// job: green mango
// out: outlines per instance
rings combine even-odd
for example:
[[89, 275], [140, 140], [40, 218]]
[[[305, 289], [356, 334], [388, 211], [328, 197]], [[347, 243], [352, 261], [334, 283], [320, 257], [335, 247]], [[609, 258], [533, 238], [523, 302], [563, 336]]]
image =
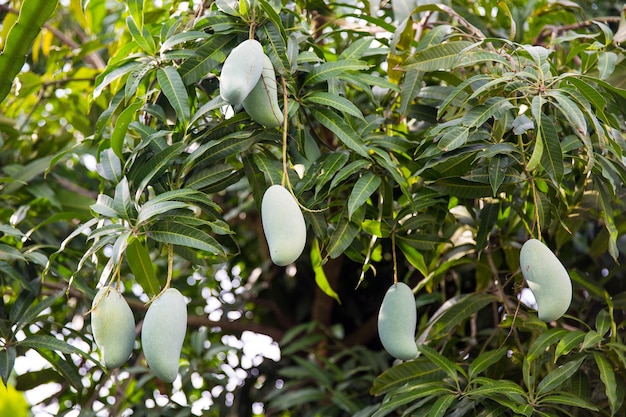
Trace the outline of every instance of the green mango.
[[229, 54], [223, 64], [219, 82], [220, 94], [222, 98], [232, 105], [240, 105], [243, 101], [253, 89], [259, 80], [263, 70], [264, 60], [263, 58], [264, 54], [262, 46], [259, 42], [253, 39], [248, 39], [236, 46]]
[[264, 64], [262, 73], [259, 80], [253, 89], [243, 101], [243, 107], [250, 117], [256, 122], [269, 128], [273, 128], [281, 125], [284, 121], [284, 117], [278, 102], [278, 93], [275, 72], [271, 61], [268, 56], [263, 54]]
[[417, 312], [414, 294], [409, 286], [402, 282], [398, 282], [390, 287], [387, 291], [383, 299], [378, 315], [378, 327], [379, 337], [384, 348], [389, 354], [395, 358], [403, 360], [409, 360], [417, 357], [418, 351], [415, 339], [415, 334], [417, 322]]
[[543, 321], [548, 322], [559, 319], [568, 309], [572, 300], [572, 284], [568, 273], [564, 266], [549, 248], [538, 239], [530, 239], [523, 244], [520, 253], [520, 266], [523, 275], [536, 300], [538, 317]]
[[91, 323], [94, 339], [101, 352], [105, 366], [110, 369], [119, 367], [127, 361], [134, 347], [135, 335], [135, 323], [133, 313], [125, 299], [115, 287], [104, 287], [98, 291], [92, 303]]
[[306, 226], [303, 215], [298, 203], [289, 191], [281, 185], [271, 185], [264, 194], [261, 206], [261, 215], [264, 233], [268, 244], [271, 259], [277, 266], [284, 266], [293, 262], [301, 255], [306, 243]]
[[153, 374], [165, 382], [170, 383], [174, 381], [178, 373], [180, 356], [187, 328], [187, 311], [185, 299], [177, 289], [170, 288], [151, 303], [146, 313], [143, 323], [141, 334], [142, 349], [147, 362]]

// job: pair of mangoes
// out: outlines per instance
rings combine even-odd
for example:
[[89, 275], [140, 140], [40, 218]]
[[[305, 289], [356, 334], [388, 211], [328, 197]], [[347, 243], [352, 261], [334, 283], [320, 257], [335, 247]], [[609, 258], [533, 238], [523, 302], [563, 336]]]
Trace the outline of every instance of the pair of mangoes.
[[271, 259], [277, 266], [285, 266], [295, 261], [303, 252], [306, 242], [306, 226], [302, 212], [296, 200], [288, 190], [281, 185], [273, 185], [264, 192], [261, 207], [261, 216], [264, 233], [268, 244]]
[[242, 105], [250, 117], [259, 124], [272, 128], [280, 125], [284, 122], [284, 117], [278, 102], [278, 95], [276, 79], [274, 68], [270, 59], [264, 52], [261, 44], [254, 39], [248, 39], [236, 46], [229, 54], [224, 62], [220, 77], [220, 96], [233, 106]]
[[[169, 288], [153, 301], [147, 311], [144, 320], [141, 335], [142, 348], [147, 362], [152, 372], [163, 381], [171, 383], [177, 377], [181, 350], [186, 332], [187, 314], [185, 299], [179, 291], [173, 288]], [[120, 367], [127, 361], [133, 350], [135, 339], [135, 325], [133, 313], [125, 299], [115, 287], [104, 287], [98, 291], [92, 305], [92, 328], [95, 341], [101, 351], [105, 366], [110, 369]]]
[[[537, 302], [537, 311], [539, 319], [547, 322], [559, 319], [569, 308], [572, 298], [572, 284], [568, 273], [564, 266], [549, 248], [538, 239], [530, 239], [524, 243], [520, 252], [520, 264], [523, 275]], [[383, 299], [378, 316], [378, 329], [381, 342], [386, 351], [392, 356], [398, 359], [407, 360], [417, 357], [418, 351], [415, 338], [417, 315], [414, 296], [410, 287], [400, 281], [388, 289]]]

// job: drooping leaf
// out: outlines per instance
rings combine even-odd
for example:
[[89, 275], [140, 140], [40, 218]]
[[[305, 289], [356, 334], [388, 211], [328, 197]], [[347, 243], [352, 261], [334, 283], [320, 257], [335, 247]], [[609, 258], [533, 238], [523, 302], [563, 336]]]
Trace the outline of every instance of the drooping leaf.
[[36, 0], [23, 0], [21, 3], [18, 18], [10, 29], [4, 41], [4, 47], [0, 54], [0, 101], [1, 103], [10, 91], [12, 86], [13, 80], [22, 68], [26, 59], [27, 54], [33, 42], [41, 30], [41, 28], [51, 15], [57, 6], [58, 0], [50, 0], [43, 2]]
[[453, 42], [445, 43], [432, 46], [418, 52], [413, 56], [407, 59], [402, 67], [406, 70], [417, 70], [427, 72], [442, 70], [449, 70], [455, 68], [459, 63], [462, 56], [462, 52], [469, 49], [474, 44], [466, 41], [455, 41]]
[[312, 245], [310, 254], [312, 266], [314, 271], [315, 277], [315, 281], [317, 285], [324, 293], [330, 297], [335, 299], [339, 303], [341, 303], [339, 296], [329, 283], [327, 277], [323, 268], [321, 252], [320, 253], [319, 243], [317, 239], [315, 239]]
[[536, 395], [542, 395], [554, 390], [569, 381], [573, 374], [577, 372], [585, 357], [578, 358], [580, 359], [567, 362], [549, 373], [540, 381], [537, 387]]
[[168, 67], [160, 68], [157, 72], [157, 79], [164, 95], [165, 95], [175, 111], [180, 123], [184, 126], [187, 126], [190, 116], [190, 110], [187, 93], [185, 86], [181, 77], [177, 70], [172, 66], [166, 66]]
[[341, 113], [345, 113], [356, 117], [363, 120], [363, 115], [359, 109], [349, 100], [339, 95], [326, 92], [316, 91], [306, 96], [304, 102], [309, 102], [321, 105], [325, 107], [331, 107], [333, 108]]
[[345, 59], [347, 60], [342, 60], [327, 62], [313, 68], [304, 81], [304, 85], [312, 85], [326, 81], [339, 76], [341, 74], [347, 71], [361, 71], [368, 68], [367, 62], [353, 59]]
[[605, 392], [608, 400], [612, 415], [616, 413], [623, 401], [623, 398], [618, 398], [616, 376], [610, 361], [600, 353], [594, 351], [593, 356], [598, 367], [600, 378], [605, 387]]
[[336, 135], [339, 140], [349, 149], [356, 152], [360, 155], [366, 158], [369, 158], [369, 151], [362, 139], [355, 130], [338, 115], [333, 111], [316, 107], [312, 112], [316, 120], [318, 121]]
[[355, 184], [348, 200], [348, 217], [351, 218], [356, 209], [362, 206], [367, 200], [376, 190], [380, 186], [382, 179], [378, 176], [371, 172], [367, 172], [360, 177]]
[[138, 283], [149, 297], [152, 297], [159, 293], [160, 289], [160, 283], [156, 276], [153, 264], [148, 249], [137, 239], [131, 239], [131, 240], [126, 249], [126, 259], [129, 266]]
[[225, 253], [220, 244], [212, 236], [201, 230], [181, 223], [173, 222], [160, 222], [152, 225], [147, 233], [149, 238], [164, 243], [177, 245], [208, 252], [215, 255], [223, 257]]

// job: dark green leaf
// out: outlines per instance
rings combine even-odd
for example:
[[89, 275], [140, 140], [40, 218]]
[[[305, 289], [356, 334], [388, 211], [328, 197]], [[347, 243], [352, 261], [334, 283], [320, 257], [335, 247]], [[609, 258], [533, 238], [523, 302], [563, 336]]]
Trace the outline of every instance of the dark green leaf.
[[313, 111], [314, 117], [324, 126], [334, 133], [343, 144], [349, 149], [356, 152], [360, 155], [366, 158], [369, 158], [369, 151], [362, 139], [352, 127], [333, 111], [316, 107]]
[[347, 60], [342, 60], [327, 62], [313, 68], [304, 81], [304, 85], [315, 84], [337, 77], [347, 71], [361, 71], [369, 68], [368, 64], [364, 61], [352, 59], [345, 59]]
[[160, 222], [152, 225], [148, 233], [148, 237], [163, 243], [177, 245], [200, 250], [205, 251], [218, 256], [226, 256], [220, 244], [211, 236], [205, 232], [196, 228], [181, 223], [171, 222]]
[[417, 70], [427, 72], [442, 70], [447, 70], [455, 68], [461, 60], [463, 51], [469, 50], [473, 43], [465, 41], [456, 41], [432, 46], [418, 52], [413, 56], [406, 60], [403, 66], [404, 70]]
[[528, 351], [526, 358], [530, 362], [531, 362], [539, 358], [545, 354], [548, 347], [555, 344], [563, 338], [568, 332], [568, 331], [564, 329], [555, 328], [553, 329], [549, 329], [538, 336], [535, 340], [531, 345]]
[[138, 239], [132, 239], [127, 248], [126, 249], [126, 259], [133, 274], [138, 283], [149, 297], [152, 297], [159, 293], [160, 289], [160, 283], [156, 276], [153, 263], [148, 250]]
[[370, 172], [366, 172], [356, 182], [348, 200], [348, 217], [351, 218], [353, 213], [366, 202], [369, 197], [378, 189], [382, 180], [380, 177]]
[[536, 395], [542, 395], [554, 390], [568, 381], [577, 371], [586, 357], [582, 357], [577, 360], [567, 362], [549, 373], [542, 379], [537, 387]]
[[468, 377], [471, 381], [473, 378], [481, 373], [491, 366], [495, 364], [502, 359], [502, 357], [506, 354], [508, 349], [506, 347], [502, 347], [495, 350], [487, 351], [481, 354], [472, 361], [468, 370]]
[[180, 122], [186, 127], [190, 117], [190, 111], [187, 93], [183, 81], [176, 68], [169, 66], [168, 67], [160, 68], [157, 72], [157, 79], [164, 95], [165, 95], [175, 111]]

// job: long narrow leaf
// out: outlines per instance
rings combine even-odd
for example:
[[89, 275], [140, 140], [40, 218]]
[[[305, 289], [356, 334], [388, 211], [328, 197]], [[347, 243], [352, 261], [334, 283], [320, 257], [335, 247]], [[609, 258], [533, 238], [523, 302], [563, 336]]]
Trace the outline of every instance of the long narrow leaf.
[[4, 42], [4, 47], [0, 54], [0, 102], [2, 102], [9, 92], [12, 86], [12, 81], [22, 68], [26, 59], [27, 53], [40, 31], [42, 26], [51, 15], [57, 6], [58, 0], [48, 0], [44, 1], [36, 0], [22, 0], [18, 18], [10, 29]]
[[141, 286], [148, 296], [152, 297], [158, 293], [160, 289], [160, 283], [156, 276], [150, 255], [146, 247], [137, 239], [132, 239], [127, 248], [126, 249], [126, 260], [138, 284]]
[[376, 190], [380, 186], [382, 179], [378, 176], [371, 172], [366, 172], [355, 184], [348, 200], [348, 217], [351, 218], [356, 209], [363, 205], [367, 200]]
[[157, 72], [157, 79], [164, 94], [174, 109], [179, 120], [186, 127], [190, 117], [190, 110], [187, 92], [182, 79], [176, 68], [169, 66], [168, 67], [160, 68]]

